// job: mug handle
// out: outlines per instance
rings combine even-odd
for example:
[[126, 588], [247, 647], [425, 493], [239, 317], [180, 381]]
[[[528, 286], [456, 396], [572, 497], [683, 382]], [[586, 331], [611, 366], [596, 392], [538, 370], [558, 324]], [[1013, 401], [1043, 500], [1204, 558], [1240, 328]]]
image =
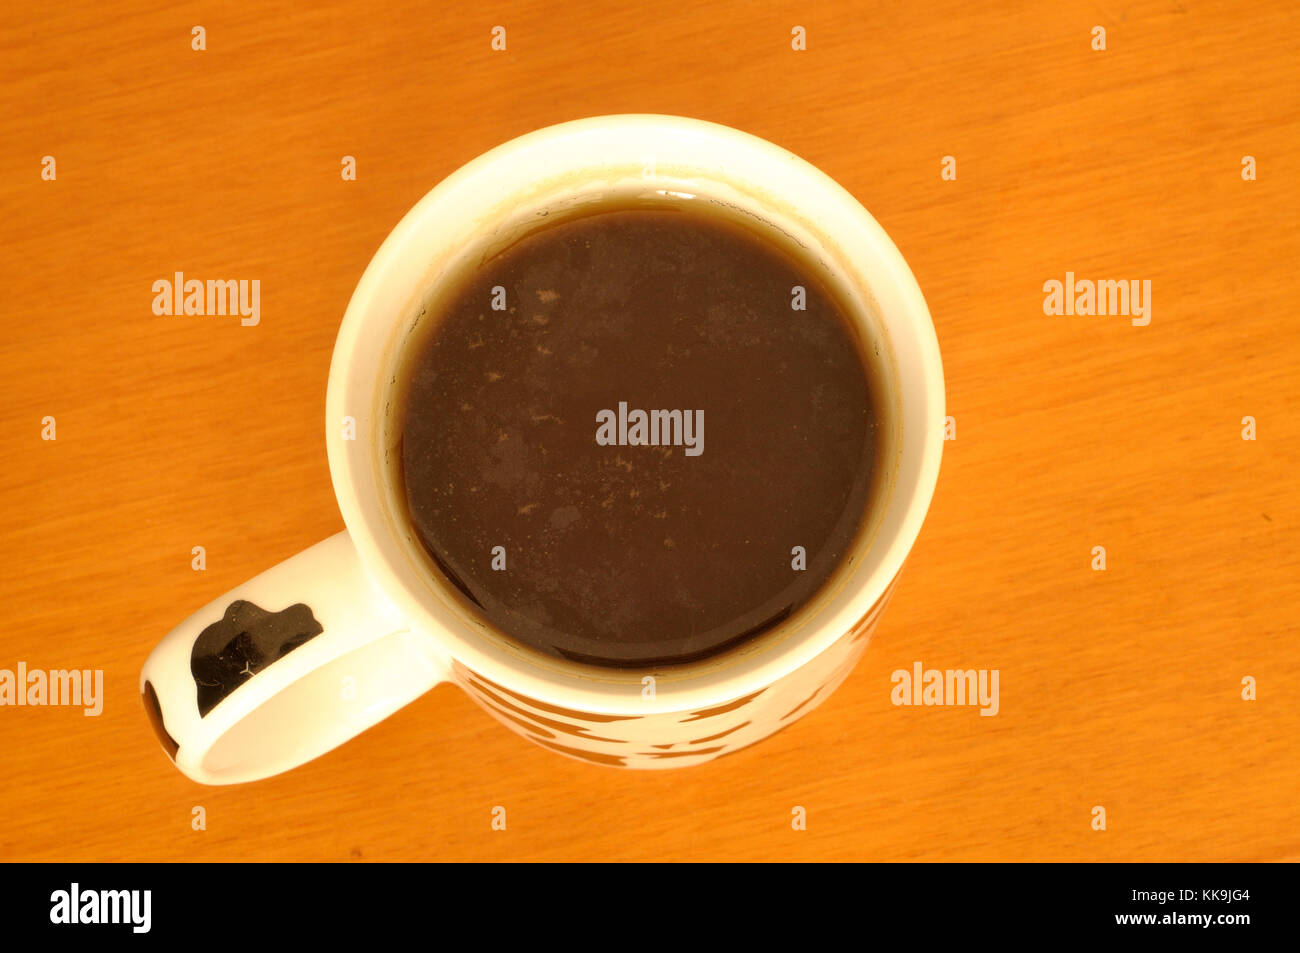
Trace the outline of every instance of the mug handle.
[[142, 670], [140, 686], [147, 714], [162, 745], [177, 767], [196, 782], [215, 785], [252, 781], [283, 772], [323, 754], [375, 724], [450, 677], [449, 661], [436, 655], [428, 640], [415, 634], [366, 574], [346, 530], [267, 570], [210, 603], [172, 630], [152, 651]]

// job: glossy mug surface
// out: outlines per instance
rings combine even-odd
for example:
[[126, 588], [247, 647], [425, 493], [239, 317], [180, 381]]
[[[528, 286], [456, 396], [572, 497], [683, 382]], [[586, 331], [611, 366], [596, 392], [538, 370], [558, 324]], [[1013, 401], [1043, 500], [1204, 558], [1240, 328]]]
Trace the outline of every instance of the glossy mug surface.
[[[374, 256], [351, 299], [335, 345], [326, 400], [328, 451], [334, 488], [347, 529], [264, 572], [199, 610], [164, 638], [145, 663], [140, 682], [146, 710], [164, 748], [180, 770], [202, 784], [228, 784], [268, 777], [323, 754], [442, 682], [455, 682], [507, 728], [556, 753], [602, 765], [638, 768], [680, 767], [701, 763], [756, 743], [813, 710], [845, 679], [865, 648], [921, 526], [938, 477], [944, 416], [943, 376], [935, 333], [922, 294], [900, 253], [877, 223], [849, 193], [808, 163], [771, 143], [727, 127], [682, 117], [632, 114], [596, 117], [547, 127], [506, 143], [471, 161], [434, 188], [402, 219]], [[655, 197], [718, 204], [798, 243], [834, 282], [863, 340], [876, 351], [888, 400], [882, 460], [889, 474], [856, 545], [811, 603], [753, 639], [716, 657], [655, 670], [599, 668], [544, 655], [500, 635], [475, 616], [430, 567], [404, 513], [392, 459], [399, 450], [393, 405], [401, 355], [435, 291], [552, 215], [565, 216], [600, 203]]]

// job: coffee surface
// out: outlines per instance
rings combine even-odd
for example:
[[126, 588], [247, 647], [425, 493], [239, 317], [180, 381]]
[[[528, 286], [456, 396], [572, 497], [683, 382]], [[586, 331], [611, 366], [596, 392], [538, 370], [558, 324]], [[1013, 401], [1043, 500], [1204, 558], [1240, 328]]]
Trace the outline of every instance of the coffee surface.
[[876, 482], [880, 422], [863, 354], [847, 319], [812, 269], [785, 250], [728, 220], [676, 208], [618, 208], [540, 228], [478, 267], [426, 320], [430, 329], [412, 342], [400, 408], [402, 478], [412, 528], [438, 568], [507, 637], [552, 655], [606, 667], [661, 666], [704, 658], [752, 638], [797, 610], [823, 586], [855, 540]]

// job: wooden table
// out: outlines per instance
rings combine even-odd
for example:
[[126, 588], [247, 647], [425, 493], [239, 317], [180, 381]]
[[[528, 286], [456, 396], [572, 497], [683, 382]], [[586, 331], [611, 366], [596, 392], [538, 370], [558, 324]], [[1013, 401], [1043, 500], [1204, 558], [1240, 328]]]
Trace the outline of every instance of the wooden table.
[[[1297, 647], [1297, 293], [1300, 102], [1295, 8], [1289, 2], [1189, 3], [1032, 4], [1002, 15], [968, 3], [585, 5], [339, 5], [327, 11], [269, 2], [238, 12], [199, 5], [6, 5], [0, 24], [0, 230], [3, 240], [0, 586], [5, 611], [0, 667], [102, 668], [107, 699], [98, 718], [67, 708], [0, 707], [0, 859], [418, 859], [1300, 859], [1300, 651]], [[822, 708], [770, 741], [705, 767], [650, 775], [588, 766], [524, 743], [445, 685], [339, 750], [295, 772], [254, 785], [204, 789], [170, 767], [148, 727], [136, 687], [144, 656], [170, 627], [206, 601], [342, 527], [327, 472], [322, 417], [330, 350], [350, 291], [385, 234], [423, 193], [478, 152], [537, 127], [586, 115], [639, 111], [696, 115], [770, 138], [826, 170], [869, 208], [906, 254], [935, 316], [955, 426], [928, 521], [872, 645], [845, 685]], [[174, 273], [261, 278], [261, 321], [153, 315], [151, 283]], [[929, 667], [999, 669], [1001, 712], [893, 706], [890, 673], [918, 661]], [[1044, 314], [1044, 282], [1075, 278], [1151, 280], [1151, 319]], [[508, 807], [507, 831], [490, 829], [494, 805]], [[489, 48], [496, 24], [507, 27], [507, 51]], [[807, 808], [807, 831], [791, 830], [793, 806]], [[793, 26], [807, 28], [807, 50], [791, 50]], [[357, 180], [341, 178], [342, 156], [356, 156]], [[191, 569], [192, 547], [206, 547], [207, 570]], [[192, 50], [192, 26], [205, 27], [206, 50]], [[43, 417], [55, 417], [57, 440], [42, 440]], [[943, 156], [956, 158], [956, 180], [941, 177]], [[1243, 677], [1257, 680], [1257, 700], [1243, 700]], [[1256, 180], [1243, 179], [1243, 155], [1256, 158]]]

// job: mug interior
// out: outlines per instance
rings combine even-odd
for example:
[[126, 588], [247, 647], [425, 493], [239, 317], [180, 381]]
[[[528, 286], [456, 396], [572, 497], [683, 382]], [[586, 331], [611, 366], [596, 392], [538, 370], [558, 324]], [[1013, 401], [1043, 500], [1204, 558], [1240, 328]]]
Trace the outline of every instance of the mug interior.
[[[937, 473], [943, 414], [942, 376], [932, 325], [916, 282], [887, 236], [850, 195], [815, 168], [772, 144], [726, 127], [673, 116], [601, 116], [539, 130], [481, 155], [440, 184], [410, 211], [377, 252], [352, 298], [336, 344], [327, 399], [331, 472], [346, 524], [375, 583], [431, 642], [431, 648], [516, 691], [586, 710], [642, 714], [713, 704], [755, 691], [804, 663], [850, 629], [876, 602], [894, 577], [919, 528]], [[883, 476], [854, 547], [812, 599], [786, 620], [741, 645], [704, 660], [646, 670], [605, 668], [557, 659], [515, 642], [486, 622], [436, 569], [412, 531], [401, 495], [398, 410], [410, 342], [438, 312], [441, 296], [458, 286], [463, 275], [541, 224], [569, 218], [609, 202], [701, 203], [778, 242], [798, 245], [853, 320], [884, 400]], [[356, 420], [356, 440], [335, 439], [345, 415]], [[644, 697], [642, 679], [648, 673], [657, 679], [654, 697]]]

